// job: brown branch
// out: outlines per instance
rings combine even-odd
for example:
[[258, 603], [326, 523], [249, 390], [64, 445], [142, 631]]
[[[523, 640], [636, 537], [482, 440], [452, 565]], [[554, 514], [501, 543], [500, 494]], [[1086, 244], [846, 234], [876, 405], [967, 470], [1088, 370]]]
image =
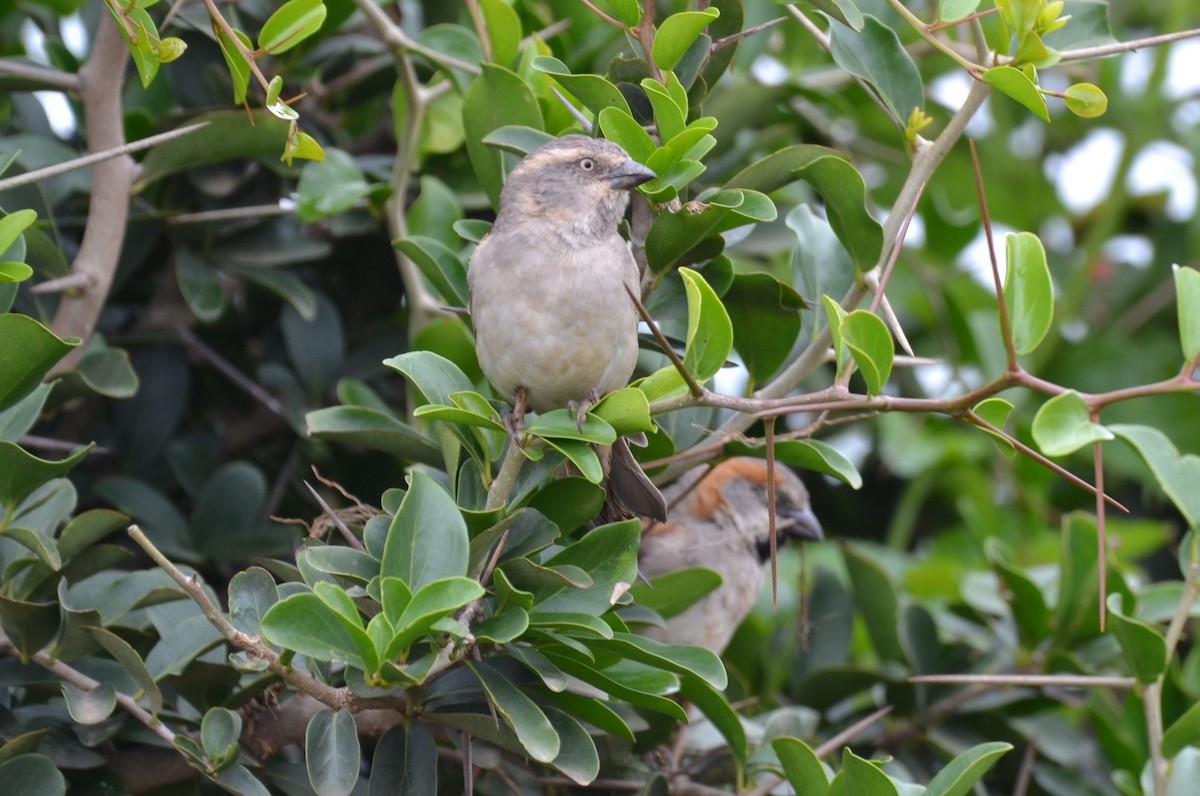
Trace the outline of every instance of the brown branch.
[[688, 386], [689, 393], [693, 399], [699, 399], [706, 395], [714, 395], [697, 382], [663, 334], [638, 297], [629, 286], [625, 285], [625, 289], [643, 321], [649, 326], [662, 349]]
[[[77, 293], [64, 295], [52, 323], [53, 330], [59, 337], [79, 337], [86, 342], [92, 335], [109, 294], [126, 231], [134, 163], [126, 154], [92, 165], [92, 191], [86, 225], [79, 251], [72, 264], [72, 272], [87, 279], [87, 286]], [[128, 50], [118, 26], [101, 19], [90, 56], [79, 73], [88, 151], [92, 153], [105, 152], [125, 145], [122, 94]], [[81, 344], [54, 366], [48, 376], [54, 377], [72, 370], [87, 346]]]

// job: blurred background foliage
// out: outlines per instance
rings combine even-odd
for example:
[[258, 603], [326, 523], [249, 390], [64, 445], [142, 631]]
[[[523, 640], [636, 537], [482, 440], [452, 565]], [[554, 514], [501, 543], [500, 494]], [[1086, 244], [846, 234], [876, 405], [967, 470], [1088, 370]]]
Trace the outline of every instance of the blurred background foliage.
[[[413, 387], [383, 360], [411, 350], [440, 353], [487, 395], [464, 320], [437, 308], [455, 302], [444, 282], [492, 218], [499, 171], [525, 140], [494, 150], [479, 139], [508, 124], [560, 134], [580, 124], [559, 93], [572, 90], [590, 118], [589, 95], [613, 87], [569, 82], [567, 75], [607, 75], [640, 121], [653, 113], [636, 83], [649, 74], [630, 36], [575, 0], [460, 3], [408, 0], [371, 7], [401, 26], [399, 59], [362, 3], [326, 0], [319, 30], [263, 60], [324, 159], [283, 161], [287, 122], [231, 104], [237, 89], [203, 3], [159, 4], [150, 11], [159, 29], [187, 45], [147, 86], [131, 72], [119, 94], [124, 139], [134, 141], [204, 119], [209, 127], [137, 153], [123, 244], [96, 327], [52, 389], [5, 413], [2, 438], [51, 461], [94, 441], [86, 459], [5, 505], [6, 527], [35, 526], [57, 540], [63, 560], [37, 569], [28, 539], [0, 538], [7, 657], [0, 661], [0, 739], [0, 765], [38, 750], [79, 793], [122, 792], [152, 739], [121, 713], [81, 723], [54, 675], [30, 667], [29, 654], [99, 620], [143, 658], [186, 616], [178, 590], [118, 534], [124, 520], [84, 512], [116, 510], [135, 520], [167, 558], [200, 571], [217, 596], [250, 564], [289, 558], [307, 542], [304, 526], [323, 513], [309, 488], [315, 469], [367, 505], [384, 505], [412, 468], [446, 468], [446, 425], [413, 421]], [[988, 740], [1015, 745], [976, 793], [1156, 793], [1148, 762], [1162, 744], [1143, 719], [1144, 689], [1158, 676], [1164, 726], [1175, 724], [1173, 795], [1198, 781], [1200, 662], [1190, 630], [1153, 678], [1137, 676], [1137, 642], [1100, 633], [1094, 497], [1026, 456], [1007, 457], [987, 436], [941, 414], [899, 413], [831, 418], [795, 412], [777, 430], [808, 428], [850, 461], [862, 482], [803, 472], [830, 542], [782, 553], [778, 608], [765, 595], [727, 652], [728, 698], [748, 722], [750, 756], [730, 762], [728, 726], [672, 741], [673, 723], [652, 715], [627, 749], [601, 733], [602, 783], [619, 777], [657, 794], [671, 776], [749, 792], [789, 768], [772, 737], [796, 736], [815, 748], [883, 705], [893, 712], [840, 741], [899, 781], [926, 783], [949, 758]], [[1200, 47], [1186, 41], [1042, 69], [1039, 84], [1057, 92], [1081, 80], [1101, 87], [1109, 103], [1100, 119], [1078, 118], [1050, 97], [1050, 125], [995, 91], [966, 127], [977, 148], [1000, 260], [1005, 232], [1033, 231], [1045, 245], [1057, 305], [1048, 337], [1021, 363], [1032, 377], [1095, 394], [1175, 378], [1181, 365], [1172, 263], [1194, 269], [1200, 238], [1196, 204], [1200, 127]], [[724, 0], [704, 44], [762, 27], [702, 60], [683, 54], [691, 116], [716, 120], [704, 171], [679, 192], [686, 203], [788, 145], [822, 145], [845, 153], [865, 183], [867, 210], [881, 224], [913, 167], [905, 132], [783, 3]], [[927, 183], [886, 295], [920, 363], [894, 369], [890, 394], [938, 399], [969, 392], [1006, 367], [969, 149], [959, 142]], [[684, 256], [727, 299], [737, 332], [765, 317], [789, 334], [737, 353], [761, 387], [825, 326], [821, 294], [840, 299], [856, 280], [852, 241], [874, 233], [866, 220], [837, 236], [825, 217], [834, 200], [809, 182], [782, 179], [769, 192], [777, 213]], [[74, 79], [110, 14], [95, 0], [29, 0], [0, 7], [0, 179], [77, 157], [90, 123]], [[1131, 511], [1107, 514], [1109, 593], [1126, 595], [1112, 612], [1161, 634], [1183, 596], [1179, 543], [1192, 521], [1130, 446], [1105, 443], [1104, 489]], [[20, 242], [33, 279], [0, 285], [0, 306], [52, 325], [64, 292], [37, 288], [69, 274], [98, 197], [88, 170], [74, 170], [0, 192], [3, 213], [36, 211]], [[147, 660], [180, 726], [193, 727], [210, 707], [242, 708], [248, 718], [267, 687], [230, 667], [217, 635], [200, 621], [170, 662]], [[1200, 27], [1200, 12], [1187, 1], [1146, 6], [1070, 0], [1071, 23], [1046, 41], [1064, 50]], [[931, 140], [952, 120], [972, 82], [961, 67], [929, 46], [884, 0], [858, 0], [856, 7], [898, 34], [919, 73]], [[1200, 406], [1194, 388], [1112, 404], [1102, 420], [1159, 428], [1179, 452], [1200, 452]], [[1082, 689], [911, 684], [908, 675], [960, 672], [1134, 675], [1136, 687]], [[687, 450], [730, 417], [725, 410], [696, 406], [658, 417], [670, 440], [654, 440], [649, 459]], [[275, 792], [302, 793], [312, 786], [291, 757], [245, 730], [242, 757]], [[479, 792], [566, 792], [570, 786], [481, 751]], [[726, 291], [735, 274], [768, 273], [806, 299], [737, 314]], [[687, 305], [678, 272], [671, 267], [646, 304], [667, 332], [686, 337]], [[83, 643], [64, 659], [129, 693], [137, 692], [109, 644]], [[219, 6], [236, 29], [260, 31], [279, 4], [245, 0]], [[1026, 442], [1043, 394], [1012, 388], [1009, 433]], [[83, 515], [96, 523], [86, 546], [64, 544], [62, 525]], [[796, 5], [820, 30], [848, 3]], [[441, 740], [444, 792], [462, 787], [451, 745]], [[1056, 461], [1093, 481], [1090, 445]], [[746, 391], [745, 369], [718, 373], [717, 390]], [[830, 364], [808, 374], [800, 391], [826, 388], [835, 378]], [[193, 793], [212, 786], [185, 775], [155, 792]], [[970, 25], [938, 34], [970, 51]], [[922, 20], [938, 18], [937, 3], [907, 3]], [[636, 2], [595, 2], [620, 19]], [[320, 494], [339, 508], [353, 502], [326, 484]], [[686, 4], [658, 2], [659, 23]], [[268, 565], [279, 579], [299, 579], [283, 565]], [[639, 376], [663, 364], [647, 352]], [[0, 350], [23, 354], [12, 336]]]

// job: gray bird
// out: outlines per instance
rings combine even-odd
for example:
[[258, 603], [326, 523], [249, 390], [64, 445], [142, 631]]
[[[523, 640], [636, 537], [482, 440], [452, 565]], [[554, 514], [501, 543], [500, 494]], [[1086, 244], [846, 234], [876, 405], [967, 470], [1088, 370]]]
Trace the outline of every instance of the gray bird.
[[[639, 272], [631, 251], [616, 229], [628, 206], [630, 190], [655, 177], [655, 173], [630, 158], [617, 144], [580, 135], [569, 135], [546, 143], [523, 158], [507, 177], [494, 227], [474, 251], [469, 268], [470, 307], [480, 367], [496, 389], [519, 405], [518, 392], [523, 389], [528, 407], [540, 413], [559, 408], [586, 408], [607, 393], [627, 386], [637, 363], [639, 316], [627, 290], [639, 293]], [[633, 458], [624, 439], [618, 439], [607, 459], [609, 500], [604, 519], [631, 515], [665, 520], [664, 500]]]
[[[714, 466], [692, 468], [664, 491], [671, 508], [666, 522], [650, 526], [643, 536], [639, 556], [639, 569], [647, 578], [690, 567], [704, 567], [721, 575], [722, 584], [683, 612], [667, 620], [665, 628], [648, 627], [643, 634], [668, 643], [702, 646], [721, 654], [737, 628], [753, 608], [763, 584], [770, 548], [766, 461], [738, 456]], [[776, 535], [780, 545], [788, 539], [823, 540], [823, 529], [810, 508], [808, 492], [799, 478], [787, 466], [775, 465]]]

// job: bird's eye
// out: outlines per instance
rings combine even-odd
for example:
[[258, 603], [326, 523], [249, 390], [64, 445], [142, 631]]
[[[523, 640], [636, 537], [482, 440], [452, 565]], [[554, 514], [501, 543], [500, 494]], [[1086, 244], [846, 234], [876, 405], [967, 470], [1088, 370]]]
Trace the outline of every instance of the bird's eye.
[[594, 169], [596, 164], [594, 160], [590, 158], [584, 158], [578, 162], [579, 167], [584, 171], [590, 171]]

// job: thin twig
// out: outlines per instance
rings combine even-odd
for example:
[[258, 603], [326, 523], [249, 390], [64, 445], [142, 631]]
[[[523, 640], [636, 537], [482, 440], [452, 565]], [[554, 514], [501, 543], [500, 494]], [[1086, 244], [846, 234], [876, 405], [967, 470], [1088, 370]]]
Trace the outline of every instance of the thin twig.
[[330, 518], [350, 547], [361, 552], [366, 550], [364, 545], [350, 530], [338, 514], [306, 479], [304, 485], [323, 510]]
[[1200, 28], [1158, 35], [1135, 40], [1064, 51], [1060, 53], [1059, 63], [1063, 63], [1081, 60], [1087, 60], [1134, 51], [1144, 48], [1155, 47], [1191, 38], [1200, 37]]
[[711, 44], [709, 49], [710, 53], [714, 53], [743, 39], [775, 26], [787, 20], [787, 17], [778, 17], [750, 27], [736, 33], [714, 40]]
[[974, 175], [982, 222], [988, 247], [995, 291], [998, 303], [998, 313], [1002, 340], [1006, 349], [1007, 367], [1010, 372], [1018, 369], [1019, 365], [1004, 291], [999, 269], [987, 200], [977, 151], [974, 140], [968, 140], [971, 155]]
[[81, 86], [77, 75], [9, 59], [0, 60], [0, 74], [36, 82], [45, 86], [49, 89], [55, 89], [66, 92], [77, 92]]
[[1020, 674], [946, 674], [918, 675], [907, 678], [907, 682], [916, 683], [945, 684], [979, 684], [991, 686], [1036, 687], [1108, 688], [1123, 689], [1132, 689], [1138, 685], [1134, 677], [1106, 676]]
[[628, 285], [624, 285], [626, 291], [643, 321], [647, 323], [663, 351], [668, 357], [687, 385], [691, 396], [698, 399], [707, 392], [703, 386], [699, 384], [662, 333], [657, 324], [648, 312], [640, 299]]
[[252, 397], [274, 414], [286, 420], [287, 414], [283, 404], [256, 382], [248, 377], [200, 339], [187, 327], [181, 325], [175, 330], [181, 341], [188, 350], [210, 365], [235, 386]]
[[[33, 662], [83, 691], [90, 692], [100, 686], [100, 682], [81, 672], [44, 651], [32, 653], [31, 659]], [[134, 697], [118, 691], [115, 699], [122, 709], [173, 747], [177, 733], [140, 705]], [[5, 634], [0, 633], [0, 655], [20, 657], [19, 652]]]
[[770, 418], [764, 422], [766, 449], [767, 483], [768, 526], [772, 587], [772, 610], [778, 610], [777, 594], [778, 590], [778, 541], [776, 537], [777, 516], [776, 503], [775, 460], [775, 442], [774, 438], [775, 418]]
[[[1093, 445], [1094, 479], [1097, 492], [1095, 497], [1097, 525], [1098, 595], [1099, 628], [1101, 633], [1105, 632], [1107, 613], [1106, 601], [1107, 591], [1107, 552], [1106, 504], [1102, 497], [1104, 490], [1104, 465], [1102, 440], [1096, 440]], [[1093, 412], [1091, 418], [1093, 423], [1099, 423], [1098, 412]]]
[[1032, 743], [1028, 743], [1022, 757], [1021, 763], [1011, 796], [1025, 796], [1032, 777], [1033, 769], [1037, 756], [1037, 747]]

